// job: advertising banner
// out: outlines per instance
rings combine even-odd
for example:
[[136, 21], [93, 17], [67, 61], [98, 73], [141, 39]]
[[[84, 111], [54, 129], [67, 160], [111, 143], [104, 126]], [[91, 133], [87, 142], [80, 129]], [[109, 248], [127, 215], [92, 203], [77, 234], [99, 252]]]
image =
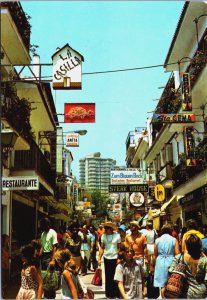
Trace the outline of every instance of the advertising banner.
[[159, 184], [158, 183], [155, 187], [154, 191], [155, 199], [160, 202], [164, 201], [165, 197], [165, 189], [163, 185]]
[[130, 197], [130, 202], [133, 206], [137, 207], [143, 205], [144, 201], [144, 195], [142, 193], [138, 192], [135, 192], [131, 194]]
[[148, 184], [138, 184], [136, 185], [109, 185], [109, 193], [122, 193], [139, 192], [148, 192]]
[[68, 90], [81, 89], [82, 87], [82, 63], [84, 60], [83, 56], [79, 53], [69, 46], [69, 44], [64, 45], [60, 50], [59, 47], [52, 57], [53, 65], [53, 89], [58, 90], [56, 89], [63, 90]]
[[65, 103], [64, 108], [64, 122], [67, 123], [95, 123], [95, 103]]
[[185, 111], [192, 111], [192, 100], [191, 93], [190, 78], [190, 74], [188, 73], [183, 73], [182, 78], [182, 110]]
[[139, 184], [143, 183], [143, 171], [136, 168], [125, 168], [121, 169], [112, 169], [111, 172], [111, 184]]
[[66, 147], [79, 147], [79, 134], [77, 133], [69, 133], [71, 134], [67, 134], [66, 141]]
[[17, 176], [15, 177], [2, 177], [2, 190], [11, 190], [9, 191], [16, 190], [39, 190], [39, 177], [27, 176]]
[[183, 113], [179, 113], [177, 114], [153, 114], [152, 123], [194, 123], [195, 121], [195, 115], [190, 113], [182, 114]]
[[190, 126], [191, 127], [185, 127], [185, 140], [186, 164], [188, 166], [196, 166], [196, 162], [194, 152], [195, 145], [194, 134], [194, 127]]

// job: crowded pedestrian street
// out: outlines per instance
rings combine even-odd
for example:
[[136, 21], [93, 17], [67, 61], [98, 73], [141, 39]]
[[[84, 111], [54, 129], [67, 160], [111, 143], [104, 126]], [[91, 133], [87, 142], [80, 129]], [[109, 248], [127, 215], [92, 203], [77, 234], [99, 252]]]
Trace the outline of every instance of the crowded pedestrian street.
[[0, 1], [1, 18], [0, 83], [1, 108], [0, 113], [1, 126], [0, 137], [1, 161], [0, 173], [1, 177], [1, 242], [0, 299], [207, 299], [207, 1], [69, 1]]

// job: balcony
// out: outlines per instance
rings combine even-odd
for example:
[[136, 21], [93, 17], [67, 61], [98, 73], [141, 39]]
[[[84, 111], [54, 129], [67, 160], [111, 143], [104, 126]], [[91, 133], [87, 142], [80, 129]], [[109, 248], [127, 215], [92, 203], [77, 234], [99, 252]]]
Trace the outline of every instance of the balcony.
[[12, 84], [8, 84], [2, 83], [1, 92], [1, 108], [2, 116], [1, 114], [2, 119], [6, 120], [6, 123], [14, 129], [23, 137], [27, 140], [29, 141], [32, 137], [30, 121], [31, 109], [31, 104], [28, 100], [24, 98], [20, 99], [17, 95], [15, 88]]
[[30, 150], [24, 151], [15, 151], [14, 168], [12, 172], [12, 175], [34, 175], [39, 177], [41, 189], [40, 187], [40, 193], [43, 195], [50, 195], [54, 193], [55, 186], [56, 180], [56, 176], [55, 171], [51, 169], [51, 166], [47, 160], [44, 155], [34, 141], [32, 141]]
[[207, 157], [205, 160], [201, 159], [197, 159], [196, 162], [196, 166], [188, 167], [182, 163], [173, 168], [172, 178], [174, 182], [174, 189], [185, 183], [190, 179], [202, 172], [202, 171], [207, 170]]
[[179, 88], [176, 92], [175, 89], [174, 77], [172, 73], [168, 81], [162, 94], [159, 102], [156, 108], [156, 109], [155, 113], [159, 114], [164, 113], [177, 113], [181, 105], [181, 91]]
[[29, 23], [25, 13], [24, 12], [20, 3], [21, 2], [2, 2], [1, 4], [1, 8], [8, 8], [8, 9], [21, 37], [27, 50], [29, 51], [30, 43], [30, 38], [31, 26]]

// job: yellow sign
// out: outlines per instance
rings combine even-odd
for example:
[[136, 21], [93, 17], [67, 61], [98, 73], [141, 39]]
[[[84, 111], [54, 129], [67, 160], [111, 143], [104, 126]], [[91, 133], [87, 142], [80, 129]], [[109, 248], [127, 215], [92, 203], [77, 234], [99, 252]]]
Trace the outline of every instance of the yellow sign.
[[83, 202], [83, 207], [86, 208], [90, 208], [91, 206], [91, 202]]
[[160, 184], [159, 184], [155, 186], [154, 195], [155, 195], [155, 199], [160, 202], [164, 201], [165, 197], [165, 188]]

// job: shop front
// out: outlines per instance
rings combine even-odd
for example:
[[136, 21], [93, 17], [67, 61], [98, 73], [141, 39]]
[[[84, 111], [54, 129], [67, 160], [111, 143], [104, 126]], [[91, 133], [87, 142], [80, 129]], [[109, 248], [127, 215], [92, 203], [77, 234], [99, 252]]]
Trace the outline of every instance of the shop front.
[[205, 224], [207, 224], [207, 185], [205, 185], [197, 189], [190, 193], [185, 195], [186, 196], [182, 198], [178, 201], [182, 207], [183, 215], [184, 227], [185, 225], [187, 220], [190, 219], [195, 219], [197, 222], [199, 227]]

